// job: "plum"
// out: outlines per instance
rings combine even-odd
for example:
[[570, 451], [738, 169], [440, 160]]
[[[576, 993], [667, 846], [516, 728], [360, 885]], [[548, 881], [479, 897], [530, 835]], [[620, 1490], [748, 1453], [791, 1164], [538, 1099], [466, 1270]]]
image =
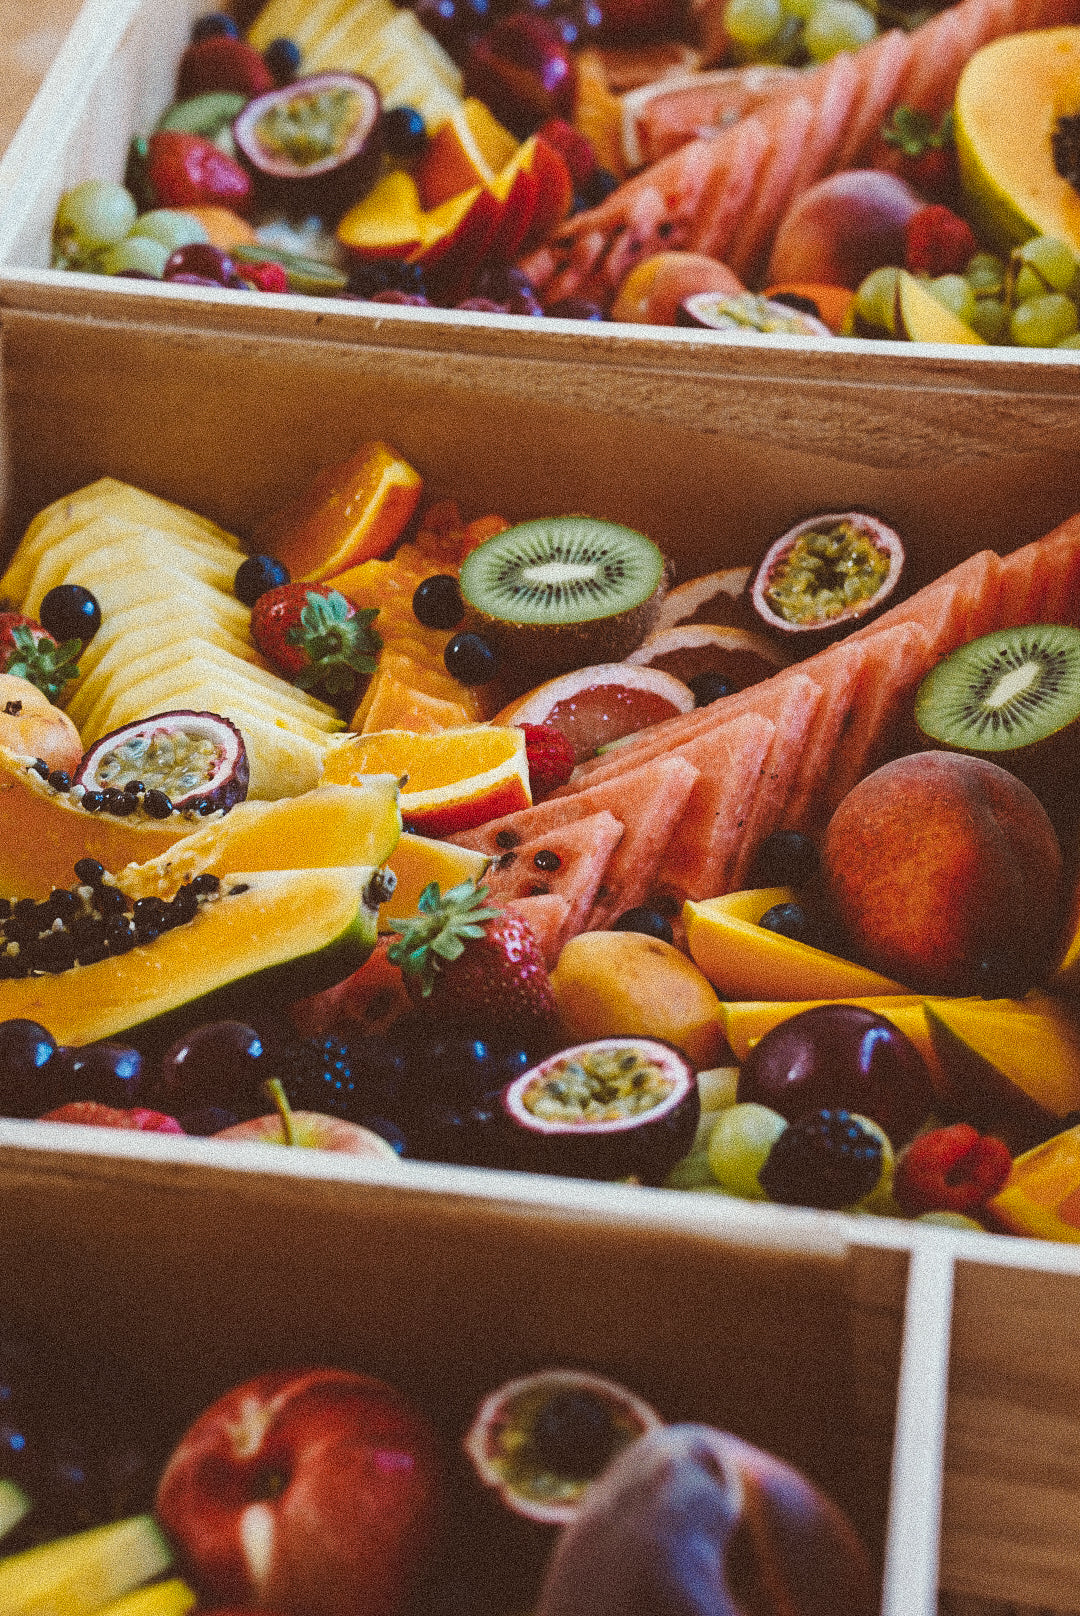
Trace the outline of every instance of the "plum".
[[898, 177], [875, 170], [848, 170], [821, 181], [803, 193], [788, 210], [776, 234], [765, 283], [808, 282], [845, 286], [854, 290], [873, 269], [892, 264], [905, 263], [905, 226], [925, 204], [912, 188]]
[[763, 1616], [868, 1616], [873, 1607], [872, 1581], [864, 1550], [842, 1512], [797, 1471], [737, 1438], [707, 1426], [685, 1424], [650, 1431], [624, 1450], [586, 1494], [575, 1521], [563, 1532], [548, 1566], [536, 1616], [709, 1616], [740, 1616], [749, 1609]]

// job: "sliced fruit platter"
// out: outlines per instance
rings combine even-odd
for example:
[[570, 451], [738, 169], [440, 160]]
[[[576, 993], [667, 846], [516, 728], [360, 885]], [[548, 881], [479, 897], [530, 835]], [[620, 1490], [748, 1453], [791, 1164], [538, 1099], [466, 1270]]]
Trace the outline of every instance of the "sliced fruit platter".
[[55, 215], [51, 259], [57, 267], [222, 289], [331, 295], [367, 302], [805, 336], [846, 336], [1071, 350], [1080, 345], [1080, 168], [1076, 95], [1080, 18], [1065, 0], [962, 0], [945, 8], [852, 0], [587, 0], [514, 6], [513, 0], [422, 0], [400, 10], [388, 0], [270, 0], [262, 7], [197, 15], [176, 71], [175, 97], [153, 128], [137, 130], [124, 177], [95, 175], [65, 190]]
[[581, 513], [511, 523], [425, 496], [421, 473], [385, 442], [367, 442], [240, 540], [194, 512], [107, 476], [57, 500], [31, 521], [2, 577], [0, 709], [0, 1107], [6, 1115], [346, 1150], [396, 1165], [401, 1156], [631, 1182], [793, 1205], [939, 1219], [1075, 1241], [1080, 1177], [1076, 758], [1080, 693], [1080, 517], [1006, 556], [983, 549], [921, 586], [902, 534], [865, 510], [807, 515], [740, 566], [682, 579], [647, 534]]
[[156, 1616], [253, 1611], [288, 1616], [404, 1616], [408, 1614], [501, 1616], [529, 1608], [540, 1616], [669, 1615], [691, 1598], [702, 1616], [731, 1616], [749, 1593], [762, 1616], [871, 1615], [876, 1603], [870, 1559], [851, 1523], [837, 1505], [795, 1467], [713, 1425], [669, 1417], [629, 1388], [589, 1369], [544, 1366], [488, 1390], [463, 1425], [453, 1391], [431, 1406], [372, 1373], [321, 1365], [270, 1369], [228, 1388], [193, 1413], [166, 1405], [159, 1386], [147, 1387], [140, 1408], [119, 1365], [71, 1366], [63, 1396], [24, 1338], [0, 1338], [0, 1385], [4, 1415], [0, 1453], [0, 1599], [8, 1616], [60, 1610], [106, 1616]]

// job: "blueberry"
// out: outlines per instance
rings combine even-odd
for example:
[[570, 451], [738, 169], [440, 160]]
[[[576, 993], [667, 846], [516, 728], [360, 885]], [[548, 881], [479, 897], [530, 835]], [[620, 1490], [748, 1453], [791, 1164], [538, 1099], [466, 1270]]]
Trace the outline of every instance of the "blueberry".
[[783, 886], [802, 887], [814, 880], [819, 872], [820, 862], [817, 847], [809, 838], [797, 831], [776, 831], [766, 838], [760, 846], [755, 863], [754, 883], [760, 887]]
[[793, 902], [774, 905], [764, 913], [758, 923], [762, 928], [792, 940], [805, 943], [811, 940], [813, 929], [812, 924], [802, 906]]
[[49, 634], [60, 643], [72, 639], [77, 639], [85, 643], [91, 640], [101, 626], [102, 617], [99, 603], [89, 589], [77, 584], [63, 584], [50, 589], [42, 599], [39, 611], [39, 621]]
[[712, 669], [694, 676], [688, 682], [695, 699], [695, 707], [703, 707], [732, 693], [732, 686], [722, 675]]
[[396, 107], [384, 112], [382, 119], [383, 148], [392, 156], [404, 159], [419, 157], [427, 144], [427, 133], [423, 117], [416, 109], [409, 107]]
[[457, 627], [464, 614], [464, 607], [457, 580], [453, 575], [440, 574], [428, 577], [419, 584], [412, 598], [412, 609], [418, 621], [425, 627], [440, 630], [447, 630]]
[[279, 37], [270, 42], [263, 52], [263, 59], [277, 85], [290, 84], [296, 77], [301, 66], [302, 54], [297, 44], [289, 38]]
[[480, 636], [470, 632], [458, 632], [447, 645], [444, 654], [444, 663], [448, 673], [466, 686], [477, 686], [487, 684], [494, 678], [496, 670], [496, 659], [494, 651]]
[[244, 604], [253, 607], [262, 594], [291, 581], [289, 572], [284, 564], [269, 556], [260, 554], [248, 558], [239, 566], [234, 579], [234, 594]]
[[778, 1203], [836, 1210], [853, 1205], [874, 1190], [881, 1176], [883, 1152], [881, 1139], [846, 1110], [822, 1110], [792, 1123], [779, 1135], [758, 1175], [760, 1185], [770, 1200]]
[[673, 943], [673, 929], [669, 919], [652, 908], [643, 905], [634, 907], [622, 913], [612, 924], [612, 930], [638, 933], [669, 943]]
[[239, 29], [234, 19], [223, 13], [211, 13], [196, 19], [191, 31], [191, 43], [197, 43], [205, 39], [219, 35], [235, 38], [239, 37]]

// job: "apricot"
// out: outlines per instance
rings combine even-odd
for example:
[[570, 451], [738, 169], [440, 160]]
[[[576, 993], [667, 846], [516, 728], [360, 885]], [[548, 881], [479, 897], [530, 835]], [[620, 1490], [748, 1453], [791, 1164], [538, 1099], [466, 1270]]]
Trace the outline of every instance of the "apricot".
[[84, 748], [78, 731], [72, 720], [29, 681], [15, 675], [3, 674], [0, 678], [0, 745], [19, 756], [44, 759], [51, 769], [73, 774], [81, 762]]
[[864, 779], [843, 799], [828, 825], [822, 849], [822, 873], [833, 904], [865, 964], [920, 991], [944, 993], [1021, 992], [1046, 975], [1059, 927], [1062, 896], [1062, 853], [1051, 822], [1034, 793], [1015, 776], [981, 758], [949, 752], [921, 752], [890, 762]]
[[633, 932], [595, 931], [581, 934], [565, 945], [550, 976], [559, 1016], [571, 1042], [583, 1042], [612, 1036], [650, 1036], [675, 1044], [698, 1069], [713, 1067], [725, 1046], [718, 996], [700, 969], [674, 946], [659, 939]]
[[685, 297], [701, 292], [735, 295], [746, 290], [733, 271], [717, 260], [701, 254], [672, 251], [653, 255], [635, 266], [623, 280], [611, 310], [611, 318], [616, 321], [674, 326], [679, 308]]
[[765, 283], [813, 282], [855, 289], [872, 269], [905, 262], [904, 228], [910, 218], [924, 205], [913, 189], [898, 177], [875, 170], [850, 170], [826, 178], [800, 195], [782, 220], [776, 235]]

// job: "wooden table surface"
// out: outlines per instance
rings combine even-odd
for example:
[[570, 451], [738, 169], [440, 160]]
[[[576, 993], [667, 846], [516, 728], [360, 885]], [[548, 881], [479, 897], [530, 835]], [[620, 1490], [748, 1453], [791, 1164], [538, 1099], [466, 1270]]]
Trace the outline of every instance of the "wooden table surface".
[[0, 0], [0, 124], [0, 152], [6, 147], [79, 10], [80, 0]]

